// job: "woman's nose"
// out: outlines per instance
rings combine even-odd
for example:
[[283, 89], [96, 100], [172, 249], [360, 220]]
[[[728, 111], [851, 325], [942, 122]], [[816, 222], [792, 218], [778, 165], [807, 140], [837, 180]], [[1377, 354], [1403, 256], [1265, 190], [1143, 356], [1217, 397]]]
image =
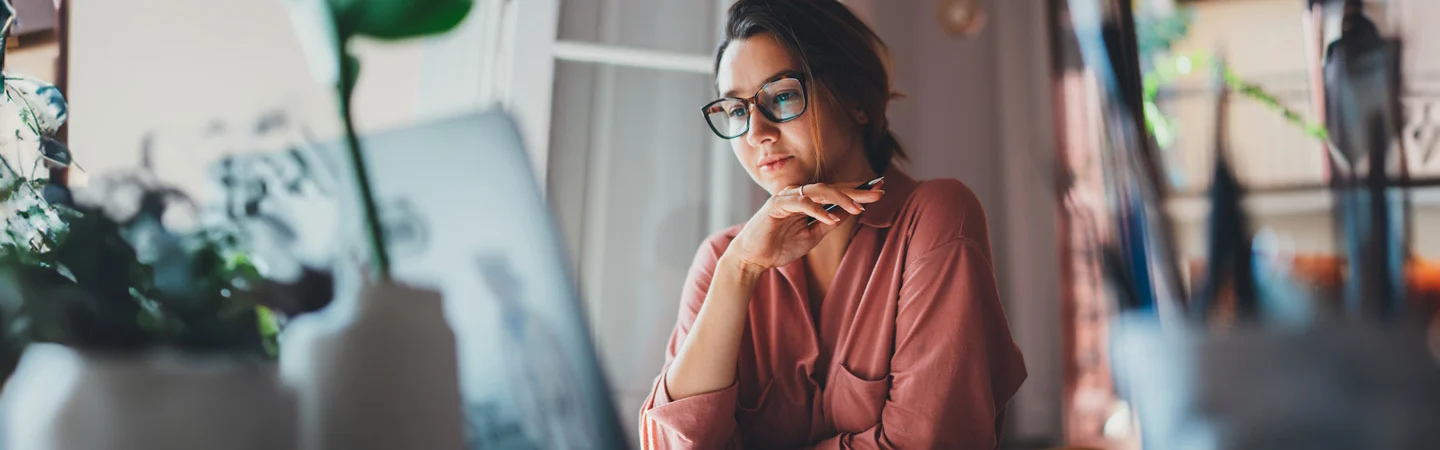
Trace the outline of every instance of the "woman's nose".
[[761, 147], [769, 145], [778, 139], [778, 126], [760, 113], [758, 105], [751, 105], [749, 117], [750, 123], [749, 129], [745, 137], [750, 145], [754, 147]]

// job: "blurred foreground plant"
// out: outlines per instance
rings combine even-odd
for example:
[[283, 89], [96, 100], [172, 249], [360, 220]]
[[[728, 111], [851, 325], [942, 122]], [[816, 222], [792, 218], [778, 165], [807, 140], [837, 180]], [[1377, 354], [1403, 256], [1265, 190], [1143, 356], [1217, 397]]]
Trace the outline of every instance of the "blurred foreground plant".
[[[317, 308], [315, 298], [329, 299], [329, 272], [307, 271], [294, 283], [279, 283], [265, 279], [248, 249], [251, 232], [238, 227], [232, 217], [183, 229], [166, 226], [168, 214], [199, 210], [181, 191], [161, 183], [148, 169], [120, 176], [79, 194], [102, 195], [98, 200], [76, 202], [64, 178], [72, 164], [70, 151], [54, 135], [67, 117], [66, 103], [58, 90], [48, 83], [4, 73], [4, 112], [17, 116], [0, 118], [1, 132], [15, 151], [0, 153], [0, 219], [5, 223], [0, 238], [0, 375], [9, 375], [26, 345], [36, 342], [56, 343], [87, 351], [137, 352], [160, 348], [258, 358], [276, 357], [275, 340], [282, 318]], [[22, 155], [22, 144], [35, 146], [35, 166], [45, 164], [50, 176], [16, 167], [6, 155]]]
[[312, 69], [322, 82], [333, 85], [338, 92], [339, 112], [344, 123], [351, 165], [358, 188], [372, 255], [372, 266], [378, 279], [388, 280], [390, 264], [385, 238], [353, 116], [353, 95], [360, 73], [360, 62], [351, 52], [350, 45], [354, 38], [361, 36], [385, 40], [394, 40], [442, 34], [452, 29], [462, 22], [473, 6], [473, 0], [281, 0], [291, 7], [293, 19], [311, 60]]
[[30, 342], [51, 342], [88, 350], [132, 352], [162, 347], [188, 351], [268, 358], [276, 355], [277, 314], [290, 315], [306, 312], [295, 309], [289, 291], [304, 290], [306, 296], [328, 296], [329, 280], [327, 273], [311, 273], [296, 283], [283, 284], [266, 280], [247, 252], [247, 234], [230, 222], [218, 222], [180, 231], [164, 225], [175, 206], [194, 207], [180, 191], [150, 181], [146, 176], [126, 176], [103, 186], [104, 192], [124, 194], [109, 196], [103, 204], [47, 205], [35, 194], [14, 193], [0, 205], [32, 205], [16, 214], [11, 222], [29, 222], [25, 227], [8, 226], [4, 240], [0, 242], [0, 312], [9, 349], [15, 352]]
[[[67, 103], [54, 85], [8, 73], [0, 66], [2, 85], [0, 128], [6, 152], [0, 152], [0, 219], [5, 227], [0, 236], [0, 377], [8, 377], [28, 343], [57, 343], [85, 351], [134, 353], [158, 348], [263, 359], [277, 356], [276, 338], [283, 318], [322, 307], [332, 288], [328, 272], [307, 270], [293, 283], [280, 283], [265, 279], [248, 249], [251, 233], [230, 217], [184, 229], [166, 226], [168, 214], [199, 209], [178, 189], [159, 183], [147, 166], [79, 194], [102, 195], [97, 201], [76, 201], [65, 181], [73, 163], [70, 150], [54, 136], [67, 117]], [[33, 152], [34, 168], [18, 167], [11, 158], [25, 158]], [[0, 0], [0, 12], [8, 11], [8, 0]]]

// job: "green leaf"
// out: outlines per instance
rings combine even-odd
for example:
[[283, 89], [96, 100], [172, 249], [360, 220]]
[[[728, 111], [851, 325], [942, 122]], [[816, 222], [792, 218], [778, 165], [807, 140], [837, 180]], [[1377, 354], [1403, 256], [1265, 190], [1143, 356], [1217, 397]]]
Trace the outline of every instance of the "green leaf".
[[274, 312], [266, 307], [256, 305], [254, 308], [257, 318], [258, 326], [265, 352], [272, 358], [278, 356], [279, 348], [278, 342], [280, 331], [280, 323]]
[[473, 0], [329, 0], [336, 19], [336, 25], [342, 36], [356, 35], [384, 39], [401, 39], [439, 34], [451, 30], [463, 21], [473, 7]]

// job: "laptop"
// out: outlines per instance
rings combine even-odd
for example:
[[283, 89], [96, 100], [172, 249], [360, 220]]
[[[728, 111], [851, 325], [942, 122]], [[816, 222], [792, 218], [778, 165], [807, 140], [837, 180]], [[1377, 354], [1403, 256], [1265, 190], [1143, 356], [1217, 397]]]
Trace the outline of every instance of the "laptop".
[[[627, 448], [557, 232], [512, 119], [504, 112], [488, 111], [366, 135], [361, 139], [396, 281], [442, 291], [445, 315], [456, 337], [469, 449]], [[334, 189], [291, 189], [304, 198], [277, 201], [290, 202], [283, 216], [296, 227], [293, 249], [340, 253], [340, 249], [366, 249], [346, 148], [341, 141], [320, 145], [312, 156], [295, 151], [245, 157], [267, 159], [269, 173], [333, 184]], [[339, 280], [337, 290], [354, 289], [358, 280]], [[280, 166], [312, 167], [306, 177], [293, 177], [300, 170]]]

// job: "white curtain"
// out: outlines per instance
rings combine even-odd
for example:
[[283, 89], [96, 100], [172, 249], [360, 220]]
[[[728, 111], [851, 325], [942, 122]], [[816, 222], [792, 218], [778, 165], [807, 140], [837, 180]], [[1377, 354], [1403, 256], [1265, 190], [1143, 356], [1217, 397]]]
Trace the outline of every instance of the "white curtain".
[[[727, 144], [711, 134], [698, 110], [715, 95], [712, 75], [586, 63], [560, 62], [556, 65], [547, 190], [569, 247], [592, 329], [621, 417], [628, 430], [635, 429], [636, 414], [663, 362], [664, 349], [676, 316], [682, 284], [697, 246], [708, 234], [749, 217], [758, 190], [740, 168]], [[710, 55], [718, 41], [718, 12], [714, 1], [678, 2], [659, 0], [577, 0], [561, 3], [560, 39], [697, 55]]]

